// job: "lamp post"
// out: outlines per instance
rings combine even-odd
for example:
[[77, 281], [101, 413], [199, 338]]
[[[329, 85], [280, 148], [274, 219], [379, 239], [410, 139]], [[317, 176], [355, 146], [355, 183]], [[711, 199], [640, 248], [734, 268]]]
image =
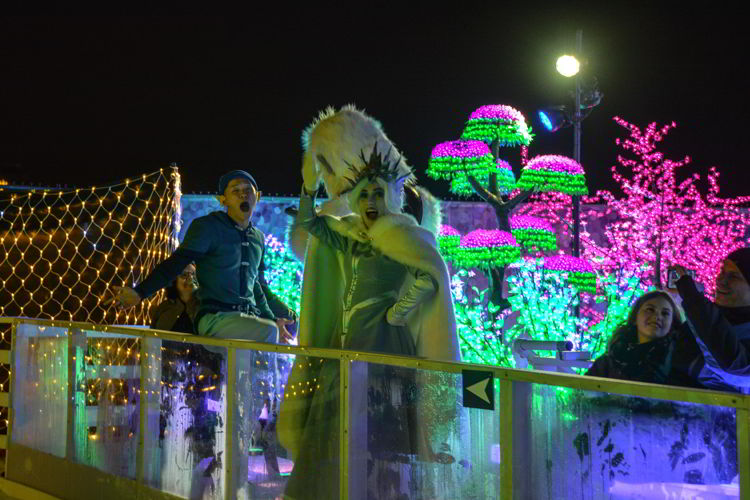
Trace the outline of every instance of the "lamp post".
[[[573, 127], [574, 144], [573, 155], [574, 160], [581, 165], [581, 123], [583, 119], [583, 115], [581, 111], [581, 89], [580, 62], [575, 56], [569, 55], [563, 55], [557, 59], [556, 68], [561, 75], [568, 77], [575, 77], [575, 85], [574, 108], [570, 116]], [[573, 240], [572, 253], [574, 257], [580, 257], [580, 196], [572, 195]], [[576, 30], [576, 47], [575, 52], [576, 56], [581, 57], [582, 49], [582, 29]]]

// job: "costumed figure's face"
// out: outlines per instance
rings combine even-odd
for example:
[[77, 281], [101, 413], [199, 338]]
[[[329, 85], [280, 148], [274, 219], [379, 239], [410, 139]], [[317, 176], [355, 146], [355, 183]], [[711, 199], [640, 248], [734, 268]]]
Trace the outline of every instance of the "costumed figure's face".
[[717, 278], [715, 296], [715, 303], [720, 306], [729, 307], [737, 307], [750, 306], [750, 285], [736, 264], [731, 259], [724, 259], [721, 270]]
[[636, 323], [638, 339], [638, 343], [645, 343], [665, 336], [671, 330], [672, 326], [674, 312], [671, 303], [667, 298], [658, 295], [642, 303], [636, 317]]
[[227, 208], [227, 213], [234, 221], [247, 220], [251, 217], [260, 195], [253, 184], [242, 178], [238, 178], [230, 181], [227, 186], [223, 195], [218, 198], [221, 204]]
[[194, 264], [189, 264], [177, 278], [176, 281], [176, 288], [181, 298], [182, 297], [190, 297], [195, 289], [196, 285], [196, 270]]
[[358, 212], [362, 219], [365, 227], [369, 229], [376, 220], [387, 213], [385, 198], [385, 189], [377, 183], [373, 181], [365, 185], [358, 194], [357, 201]]

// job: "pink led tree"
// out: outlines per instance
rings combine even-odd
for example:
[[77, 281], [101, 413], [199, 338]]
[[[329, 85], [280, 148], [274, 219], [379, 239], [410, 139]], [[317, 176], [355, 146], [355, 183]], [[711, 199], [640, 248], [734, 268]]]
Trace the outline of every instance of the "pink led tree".
[[[721, 260], [729, 252], [748, 243], [746, 232], [750, 216], [740, 208], [741, 204], [750, 202], [750, 196], [724, 200], [719, 196], [718, 171], [712, 167], [708, 175], [708, 192], [703, 196], [696, 185], [700, 177], [697, 173], [678, 181], [678, 170], [690, 162], [689, 156], [677, 161], [666, 158], [657, 148], [659, 144], [677, 124], [673, 123], [662, 126], [652, 123], [643, 129], [615, 116], [615, 121], [630, 133], [627, 138], [616, 140], [616, 144], [629, 153], [629, 157], [618, 155], [617, 164], [611, 168], [614, 180], [619, 183], [623, 196], [619, 198], [607, 191], [598, 191], [596, 197], [588, 198], [587, 203], [606, 203], [606, 215], [617, 215], [605, 228], [606, 243], [598, 244], [584, 233], [583, 255], [596, 262], [602, 274], [613, 274], [625, 267], [629, 269], [645, 282], [659, 287], [666, 283], [666, 272], [669, 265], [680, 264], [697, 272], [698, 280], [705, 285], [707, 293], [712, 294]], [[602, 213], [589, 210], [584, 215], [601, 217]]]

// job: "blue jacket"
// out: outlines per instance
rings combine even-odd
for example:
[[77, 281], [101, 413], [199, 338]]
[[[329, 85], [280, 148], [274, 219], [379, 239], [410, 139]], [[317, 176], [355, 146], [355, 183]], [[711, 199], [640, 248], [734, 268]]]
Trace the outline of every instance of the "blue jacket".
[[260, 317], [275, 320], [275, 316], [269, 306], [260, 281], [265, 246], [263, 233], [251, 224], [243, 231], [224, 211], [215, 211], [205, 216], [194, 219], [188, 229], [182, 243], [171, 256], [159, 264], [147, 278], [134, 288], [142, 298], [146, 298], [172, 282], [190, 262], [195, 262], [200, 303], [197, 316], [210, 312], [233, 310], [230, 306], [245, 305], [248, 311]]

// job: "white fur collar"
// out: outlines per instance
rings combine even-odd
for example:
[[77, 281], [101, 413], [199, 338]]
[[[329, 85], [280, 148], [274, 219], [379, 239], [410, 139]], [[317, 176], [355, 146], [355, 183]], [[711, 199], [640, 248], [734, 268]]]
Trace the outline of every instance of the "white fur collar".
[[326, 216], [330, 228], [342, 235], [360, 242], [377, 242], [382, 234], [388, 230], [396, 226], [401, 226], [418, 228], [417, 222], [411, 215], [405, 214], [389, 214], [378, 218], [368, 231], [363, 222], [361, 216], [353, 214], [342, 217]]

